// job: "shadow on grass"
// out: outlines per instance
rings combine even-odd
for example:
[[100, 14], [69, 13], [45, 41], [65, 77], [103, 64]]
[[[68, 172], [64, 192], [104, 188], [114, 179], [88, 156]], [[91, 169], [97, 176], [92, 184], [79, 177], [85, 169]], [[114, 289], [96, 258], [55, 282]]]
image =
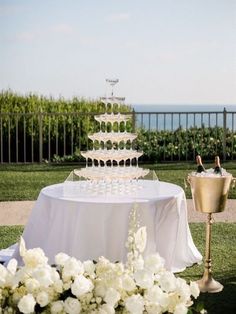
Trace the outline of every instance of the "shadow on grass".
[[203, 302], [205, 310], [206, 309], [208, 313], [209, 314], [235, 314], [236, 312], [236, 276], [233, 276], [220, 281], [223, 285], [224, 287], [222, 291], [218, 293], [201, 293], [198, 299], [197, 298], [196, 304], [199, 302]]
[[[213, 273], [213, 278], [221, 283], [224, 287], [222, 291], [218, 293], [201, 293], [197, 300], [195, 302], [195, 306], [199, 303], [203, 303], [206, 310], [208, 314], [236, 314], [236, 269], [231, 270], [223, 272], [217, 272]], [[203, 274], [203, 269], [196, 265], [192, 267], [195, 269], [194, 274], [192, 271], [189, 275], [189, 270], [185, 271], [185, 274], [178, 274], [179, 276], [188, 281], [196, 281], [202, 278]]]

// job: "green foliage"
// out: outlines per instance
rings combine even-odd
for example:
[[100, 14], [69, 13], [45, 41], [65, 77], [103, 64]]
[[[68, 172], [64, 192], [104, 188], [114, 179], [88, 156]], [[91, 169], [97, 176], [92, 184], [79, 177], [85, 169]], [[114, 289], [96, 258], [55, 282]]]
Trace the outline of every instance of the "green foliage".
[[[149, 131], [142, 129], [138, 130], [138, 138], [136, 142], [136, 148], [144, 151], [144, 156], [140, 159], [145, 162], [173, 161], [194, 160], [194, 157], [198, 154], [202, 155], [203, 160], [214, 160], [215, 155], [219, 155], [223, 159], [223, 146], [222, 142], [223, 136], [223, 128], [219, 127], [209, 128], [200, 128], [194, 127], [187, 129], [188, 130], [180, 128], [175, 131], [169, 131], [165, 130], [157, 131]], [[227, 128], [226, 137], [226, 155], [227, 159], [236, 159], [236, 132], [232, 132]]]
[[[39, 153], [40, 137], [42, 137], [43, 158], [51, 160], [52, 156], [55, 154], [59, 156], [69, 155], [73, 155], [76, 150], [87, 150], [89, 144], [88, 135], [99, 130], [99, 124], [94, 120], [94, 115], [104, 113], [105, 111], [105, 105], [97, 100], [89, 100], [82, 98], [74, 98], [70, 100], [66, 100], [63, 98], [55, 99], [31, 94], [24, 96], [16, 94], [9, 90], [0, 92], [0, 106], [1, 126], [3, 142], [3, 160], [15, 162], [20, 161], [28, 162], [29, 161], [39, 161]], [[121, 105], [120, 111], [124, 112], [128, 112], [132, 109], [126, 105]], [[10, 140], [11, 157], [8, 156], [9, 145]], [[27, 147], [26, 157], [24, 155], [23, 147]], [[118, 109], [114, 107], [114, 112]]]

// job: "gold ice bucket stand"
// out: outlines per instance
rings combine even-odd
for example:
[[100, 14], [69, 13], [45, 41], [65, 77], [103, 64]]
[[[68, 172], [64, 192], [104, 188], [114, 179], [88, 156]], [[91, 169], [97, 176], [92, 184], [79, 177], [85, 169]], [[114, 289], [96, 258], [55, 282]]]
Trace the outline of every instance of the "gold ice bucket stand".
[[188, 183], [190, 184], [191, 188], [192, 195], [194, 207], [195, 210], [203, 213], [207, 213], [206, 232], [205, 262], [205, 267], [203, 277], [197, 281], [199, 288], [201, 292], [205, 292], [214, 293], [219, 292], [223, 289], [223, 285], [213, 279], [212, 275], [211, 266], [211, 228], [213, 221], [212, 214], [224, 211], [230, 187], [232, 180], [235, 184], [235, 179], [230, 174], [226, 176], [213, 177], [199, 176], [188, 174]]

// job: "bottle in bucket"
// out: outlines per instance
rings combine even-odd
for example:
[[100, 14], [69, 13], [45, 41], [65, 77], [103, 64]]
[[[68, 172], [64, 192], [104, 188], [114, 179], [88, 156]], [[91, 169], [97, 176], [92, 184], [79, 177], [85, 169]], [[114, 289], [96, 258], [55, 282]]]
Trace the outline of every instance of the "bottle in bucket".
[[222, 169], [220, 164], [220, 160], [219, 156], [216, 156], [215, 159], [215, 163], [214, 172], [215, 174], [219, 174], [222, 175]]
[[197, 155], [196, 158], [197, 168], [196, 172], [199, 173], [206, 172], [206, 171], [202, 163], [202, 160], [200, 155]]

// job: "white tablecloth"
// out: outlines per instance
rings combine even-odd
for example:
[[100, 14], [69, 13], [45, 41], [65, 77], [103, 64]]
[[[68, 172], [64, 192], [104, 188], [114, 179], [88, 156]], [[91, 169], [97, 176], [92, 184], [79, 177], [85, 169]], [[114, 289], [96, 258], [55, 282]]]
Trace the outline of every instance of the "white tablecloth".
[[[62, 251], [83, 261], [89, 259], [95, 260], [100, 256], [104, 256], [112, 261], [125, 261], [127, 252], [125, 246], [128, 230], [130, 209], [136, 204], [139, 214], [140, 226], [147, 226], [147, 246], [144, 254], [158, 252], [166, 261], [165, 267], [174, 272], [181, 271], [194, 263], [200, 262], [202, 257], [193, 243], [187, 220], [187, 212], [185, 194], [182, 188], [176, 185], [164, 182], [143, 180], [138, 183], [142, 186], [135, 192], [124, 195], [111, 196], [101, 195], [88, 195], [87, 190], [85, 194], [80, 186], [86, 182], [67, 182], [46, 187], [42, 189], [23, 233], [27, 248], [41, 247], [49, 259], [50, 263], [54, 263], [54, 256]], [[13, 256], [20, 261], [17, 248]]]

